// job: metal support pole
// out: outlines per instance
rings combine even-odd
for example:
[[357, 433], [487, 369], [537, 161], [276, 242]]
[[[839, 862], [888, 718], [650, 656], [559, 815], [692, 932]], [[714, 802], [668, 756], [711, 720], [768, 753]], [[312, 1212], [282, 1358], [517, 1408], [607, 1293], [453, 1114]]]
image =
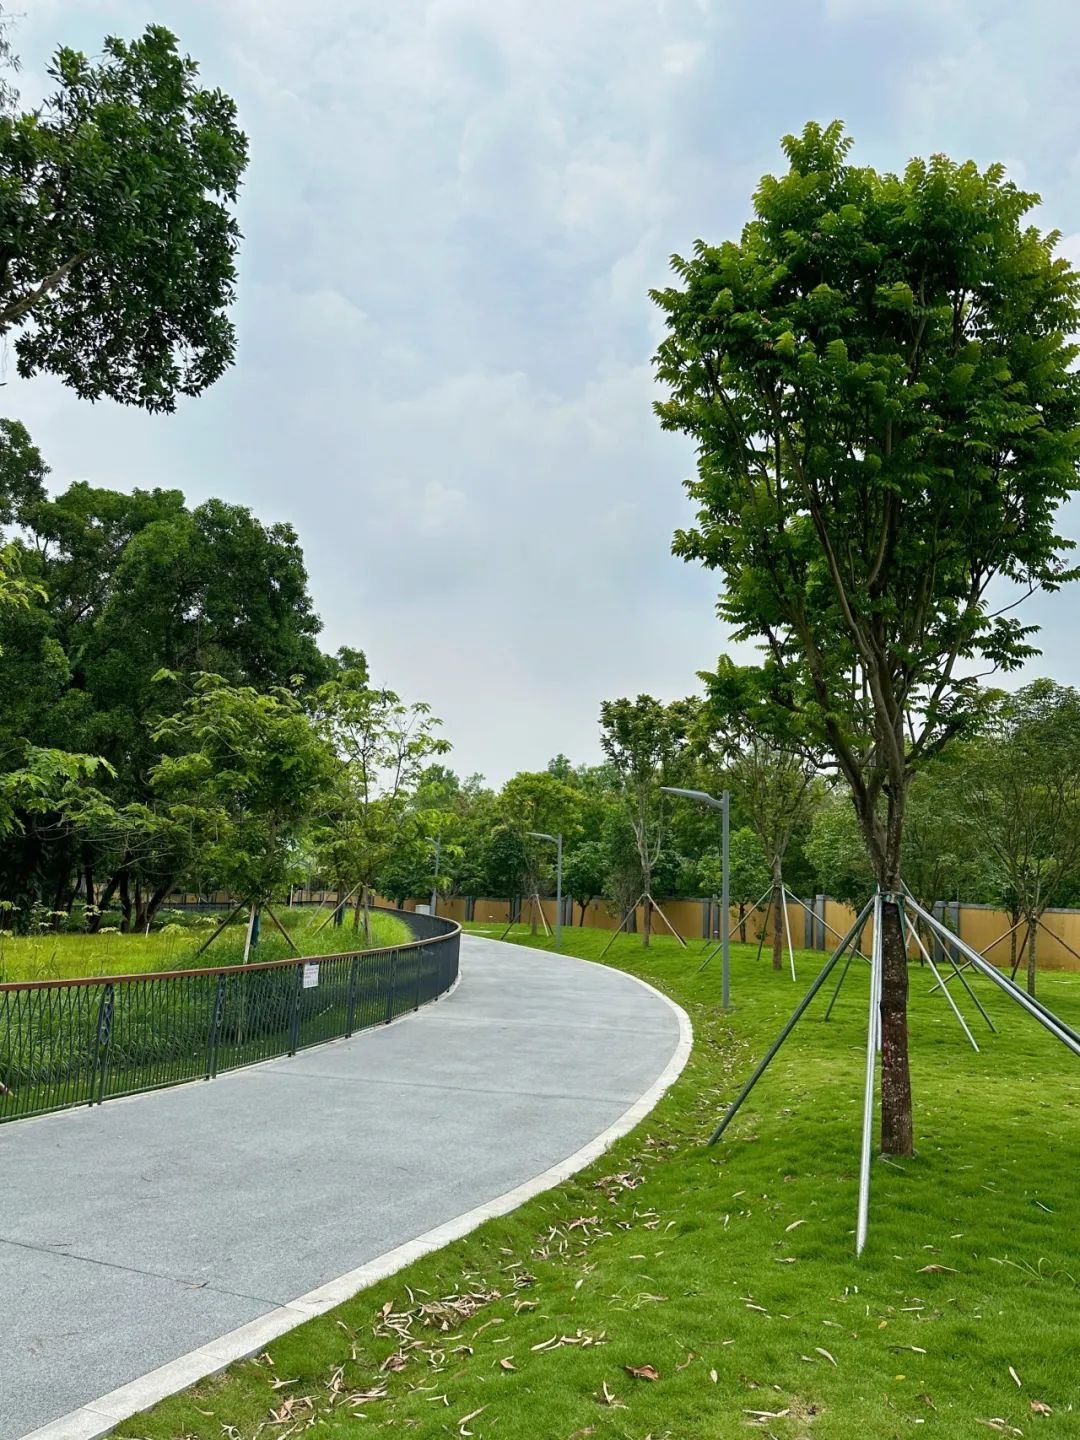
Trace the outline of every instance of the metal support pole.
[[930, 954], [915, 926], [906, 920], [903, 903], [898, 906], [902, 933], [905, 933], [905, 947], [907, 932], [912, 935], [926, 960], [935, 978], [941, 986], [947, 1000], [957, 1020], [974, 1050], [978, 1053], [980, 1048], [974, 1038], [951, 993], [941, 980], [940, 974]]
[[857, 933], [874, 903], [870, 900], [859, 915], [849, 931], [834, 951], [785, 1025], [736, 1098], [731, 1104], [710, 1138], [709, 1145], [716, 1143], [786, 1040]]
[[871, 954], [871, 977], [867, 1037], [865, 1083], [856, 1236], [856, 1255], [861, 1255], [867, 1236], [874, 1101], [880, 1019], [880, 998], [883, 949], [882, 940], [882, 900], [880, 891], [874, 896], [874, 933]]
[[730, 1009], [730, 827], [730, 791], [724, 790], [721, 797], [722, 809], [722, 883], [721, 906], [722, 990], [722, 1009], [726, 1011]]
[[212, 1079], [216, 1077], [219, 1039], [225, 1004], [226, 986], [226, 976], [218, 975], [212, 1002], [211, 1018], [208, 1037], [206, 1073], [206, 1079]]
[[957, 939], [939, 921], [916, 902], [912, 902], [916, 913], [922, 916], [939, 935], [956, 942], [958, 948], [968, 959], [974, 968], [991, 980], [1076, 1055], [1080, 1058], [1080, 1035], [1051, 1011], [1003, 975], [966, 942]]
[[557, 858], [555, 947], [557, 951], [561, 951], [562, 945], [562, 931], [563, 915], [562, 892], [563, 846], [563, 836], [561, 832], [557, 836]]
[[849, 951], [847, 959], [839, 977], [823, 1018], [825, 1022], [829, 1020], [850, 966], [858, 952], [853, 946]]
[[788, 911], [786, 887], [782, 883], [780, 895], [789, 954], [790, 965], [793, 983], [797, 978]]

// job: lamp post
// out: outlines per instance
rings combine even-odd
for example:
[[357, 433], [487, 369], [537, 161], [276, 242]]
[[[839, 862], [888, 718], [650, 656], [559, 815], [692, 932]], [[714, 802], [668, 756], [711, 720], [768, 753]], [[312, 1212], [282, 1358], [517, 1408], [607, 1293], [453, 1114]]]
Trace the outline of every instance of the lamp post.
[[663, 793], [692, 800], [720, 811], [722, 816], [722, 885], [721, 908], [722, 982], [722, 1009], [730, 1009], [730, 958], [729, 935], [730, 903], [729, 868], [729, 838], [730, 792], [724, 789], [720, 800], [703, 791], [672, 787], [661, 787]]
[[557, 878], [555, 941], [555, 949], [561, 952], [562, 922], [561, 906], [562, 902], [562, 876], [563, 838], [561, 833], [556, 836], [541, 832], [526, 832], [530, 837], [546, 840], [556, 845], [557, 849]]

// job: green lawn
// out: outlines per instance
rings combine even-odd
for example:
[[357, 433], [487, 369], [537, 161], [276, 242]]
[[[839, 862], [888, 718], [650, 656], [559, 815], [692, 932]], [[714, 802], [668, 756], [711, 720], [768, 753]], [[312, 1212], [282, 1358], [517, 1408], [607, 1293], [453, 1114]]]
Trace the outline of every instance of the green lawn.
[[[94, 935], [71, 933], [13, 936], [0, 930], [0, 982], [127, 974], [239, 963], [242, 959], [245, 923], [232, 924], [200, 957], [194, 954], [224, 916], [213, 912], [200, 918], [190, 914], [147, 935], [125, 935], [113, 930]], [[315, 928], [325, 918], [326, 910], [316, 917], [313, 910], [281, 906], [276, 912], [303, 954], [325, 954], [364, 948], [363, 930], [353, 930], [351, 913], [342, 927], [326, 925], [316, 935]], [[373, 914], [373, 940], [375, 947], [406, 942], [412, 937], [404, 922], [391, 915]], [[260, 960], [283, 959], [294, 953], [266, 918], [256, 956]]]
[[[733, 954], [733, 1014], [718, 1012], [719, 964], [697, 974], [700, 941], [686, 954], [665, 938], [645, 952], [631, 936], [616, 942], [607, 960], [654, 982], [687, 1008], [695, 1028], [695, 1049], [683, 1075], [646, 1122], [582, 1175], [275, 1342], [269, 1351], [119, 1427], [120, 1436], [159, 1440], [235, 1440], [303, 1435], [355, 1437], [373, 1433], [506, 1440], [712, 1440], [757, 1433], [783, 1440], [882, 1440], [897, 1436], [974, 1437], [987, 1433], [1080, 1437], [1080, 1063], [1006, 1001], [985, 997], [1002, 1030], [974, 1055], [923, 970], [912, 970], [917, 1159], [874, 1165], [870, 1239], [861, 1261], [853, 1256], [867, 970], [856, 967], [828, 1026], [816, 1004], [718, 1148], [700, 1143], [822, 960], [801, 955], [799, 989], [741, 945]], [[1080, 976], [1041, 975], [1042, 997], [1075, 1024], [1080, 1020]], [[608, 938], [602, 932], [565, 930], [565, 948], [594, 958]]]

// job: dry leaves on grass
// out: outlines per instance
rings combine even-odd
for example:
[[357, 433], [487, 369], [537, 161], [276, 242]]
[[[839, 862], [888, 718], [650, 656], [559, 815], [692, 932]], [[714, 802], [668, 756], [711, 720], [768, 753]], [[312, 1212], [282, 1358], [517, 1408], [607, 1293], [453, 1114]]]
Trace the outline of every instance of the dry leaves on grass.
[[599, 1404], [612, 1408], [628, 1408], [611, 1390], [606, 1381], [602, 1385], [602, 1389], [595, 1397]]
[[1051, 1407], [1043, 1402], [1038, 1400], [1032, 1400], [1030, 1403], [1030, 1408], [1034, 1413], [1047, 1416], [1053, 1413]]
[[469, 1422], [473, 1420], [481, 1414], [487, 1407], [486, 1405], [478, 1408], [463, 1417], [458, 1423], [459, 1435], [466, 1437], [473, 1435], [473, 1432], [467, 1428]]
[[657, 1370], [650, 1364], [640, 1366], [624, 1365], [624, 1370], [631, 1378], [652, 1382], [658, 1381], [660, 1376]]

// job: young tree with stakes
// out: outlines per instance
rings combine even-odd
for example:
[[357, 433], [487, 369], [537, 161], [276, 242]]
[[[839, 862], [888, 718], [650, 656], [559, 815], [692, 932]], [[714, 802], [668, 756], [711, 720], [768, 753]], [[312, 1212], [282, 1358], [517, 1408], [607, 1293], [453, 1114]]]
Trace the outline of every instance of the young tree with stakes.
[[644, 899], [642, 945], [648, 947], [651, 935], [653, 873], [662, 855], [667, 829], [667, 806], [661, 787], [678, 782], [686, 752], [687, 734], [693, 707], [682, 700], [666, 706], [649, 695], [639, 695], [636, 700], [622, 699], [603, 702], [601, 709], [601, 747], [615, 774], [618, 790], [633, 832], [638, 864], [637, 881]]
[[881, 1146], [889, 1154], [910, 1154], [913, 1142], [907, 1023], [907, 960], [898, 901], [906, 798], [915, 773], [975, 720], [977, 667], [1012, 670], [1034, 654], [1027, 629], [1011, 613], [1019, 598], [1074, 578], [1065, 558], [1071, 546], [1055, 529], [1056, 511], [1076, 488], [1080, 433], [1080, 377], [1073, 370], [1080, 276], [1026, 217], [1038, 199], [1006, 180], [1003, 166], [915, 159], [897, 176], [853, 165], [839, 122], [784, 139], [789, 173], [763, 178], [741, 238], [672, 261], [679, 285], [653, 293], [668, 324], [656, 368], [671, 397], [656, 406], [663, 427], [693, 438], [699, 471], [687, 488], [698, 506], [697, 525], [676, 534], [674, 552], [723, 573], [719, 613], [737, 639], [761, 644], [763, 666], [743, 672], [745, 703], [755, 729], [787, 745], [797, 740], [830, 753], [848, 783], [877, 884], [883, 893]]

